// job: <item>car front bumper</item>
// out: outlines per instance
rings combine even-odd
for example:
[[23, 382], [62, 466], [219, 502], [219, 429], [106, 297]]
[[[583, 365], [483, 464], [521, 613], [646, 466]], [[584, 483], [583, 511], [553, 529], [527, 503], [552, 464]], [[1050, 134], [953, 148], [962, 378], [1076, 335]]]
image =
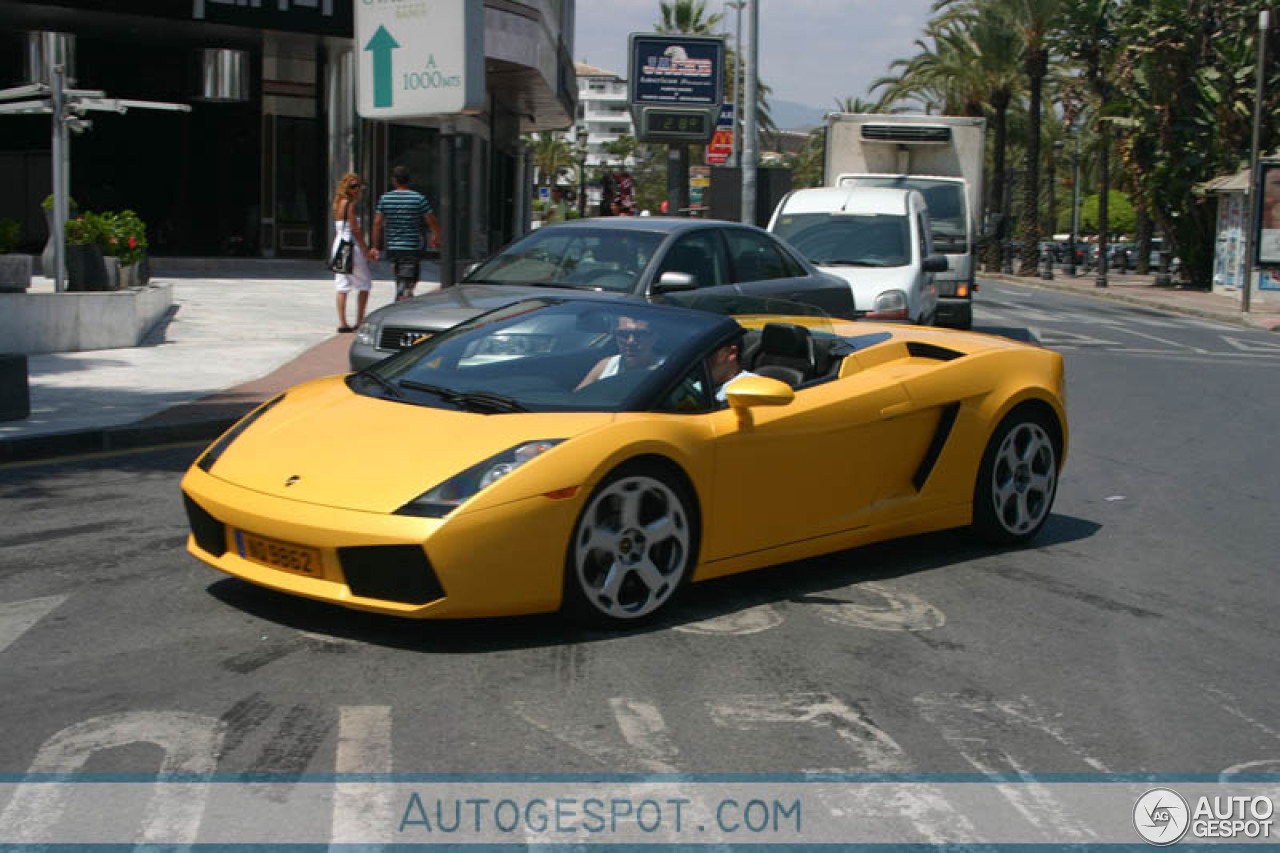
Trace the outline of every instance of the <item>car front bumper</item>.
[[[411, 618], [463, 618], [516, 615], [554, 611], [560, 607], [567, 545], [582, 499], [555, 500], [540, 496], [438, 519], [375, 513], [298, 502], [242, 488], [193, 467], [181, 483], [193, 529], [186, 546], [190, 554], [214, 568], [257, 585], [350, 608]], [[260, 562], [245, 552], [244, 535], [260, 537], [319, 554], [319, 566], [305, 574]], [[386, 567], [401, 581], [399, 586], [356, 579], [356, 563], [367, 569], [371, 554], [382, 563], [399, 554], [399, 564]], [[432, 577], [405, 577], [419, 571], [431, 572]], [[435, 598], [421, 593], [436, 589]]]

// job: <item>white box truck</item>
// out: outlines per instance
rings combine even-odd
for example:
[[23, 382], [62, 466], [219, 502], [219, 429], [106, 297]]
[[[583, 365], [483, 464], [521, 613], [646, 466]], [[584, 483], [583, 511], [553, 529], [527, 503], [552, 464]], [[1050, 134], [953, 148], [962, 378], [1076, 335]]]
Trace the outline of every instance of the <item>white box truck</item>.
[[933, 251], [943, 254], [948, 259], [948, 271], [935, 274], [938, 295], [937, 324], [969, 329], [972, 323], [972, 300], [982, 224], [985, 150], [985, 118], [909, 115], [832, 113], [828, 115], [824, 172], [825, 184], [834, 187], [893, 187], [919, 190], [926, 200], [932, 224]]

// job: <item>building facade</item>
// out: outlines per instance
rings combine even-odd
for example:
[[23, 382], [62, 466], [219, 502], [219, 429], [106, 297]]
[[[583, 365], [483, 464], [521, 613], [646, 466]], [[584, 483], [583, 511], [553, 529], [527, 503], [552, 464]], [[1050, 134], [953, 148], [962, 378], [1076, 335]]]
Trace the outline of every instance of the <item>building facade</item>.
[[575, 68], [577, 79], [578, 102], [575, 123], [567, 135], [568, 142], [575, 144], [582, 131], [586, 130], [586, 166], [590, 168], [619, 164], [606, 150], [605, 146], [616, 141], [623, 136], [635, 136], [635, 131], [628, 105], [628, 87], [625, 79], [612, 72], [583, 63], [576, 63]]
[[[437, 204], [451, 204], [459, 263], [486, 255], [527, 229], [529, 162], [521, 134], [568, 127], [576, 115], [577, 87], [572, 60], [575, 0], [463, 0], [484, 3], [486, 106], [481, 115], [378, 121], [361, 120], [355, 113], [353, 31], [356, 0], [152, 0], [0, 0], [0, 89], [38, 80], [40, 33], [62, 33], [70, 86], [116, 98], [191, 104], [190, 113], [141, 110], [89, 114], [93, 127], [72, 136], [69, 159], [70, 193], [80, 210], [135, 210], [146, 223], [153, 255], [315, 257], [326, 254], [332, 234], [331, 201], [336, 180], [347, 169], [361, 173], [369, 190], [364, 200], [366, 217], [395, 165], [407, 165], [417, 187]], [[0, 216], [19, 220], [26, 245], [43, 244], [47, 231], [40, 203], [52, 188], [50, 119], [45, 115], [0, 115]], [[443, 0], [400, 0], [425, 7]]]

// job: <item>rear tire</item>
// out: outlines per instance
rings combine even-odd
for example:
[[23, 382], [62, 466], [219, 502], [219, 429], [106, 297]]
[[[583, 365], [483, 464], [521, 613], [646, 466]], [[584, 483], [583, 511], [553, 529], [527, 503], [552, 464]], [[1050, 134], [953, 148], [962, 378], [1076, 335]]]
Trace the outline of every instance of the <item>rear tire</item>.
[[696, 559], [699, 535], [695, 503], [685, 483], [663, 465], [642, 461], [623, 464], [604, 478], [591, 493], [575, 525], [566, 556], [563, 612], [577, 621], [594, 626], [615, 628], [643, 624], [667, 607], [689, 575]]
[[1033, 407], [1022, 406], [1009, 413], [993, 433], [982, 459], [974, 492], [973, 519], [972, 530], [982, 539], [1000, 545], [1022, 544], [1034, 537], [1048, 519], [1056, 493], [1059, 469], [1060, 449], [1054, 438], [1056, 431], [1049, 415]]

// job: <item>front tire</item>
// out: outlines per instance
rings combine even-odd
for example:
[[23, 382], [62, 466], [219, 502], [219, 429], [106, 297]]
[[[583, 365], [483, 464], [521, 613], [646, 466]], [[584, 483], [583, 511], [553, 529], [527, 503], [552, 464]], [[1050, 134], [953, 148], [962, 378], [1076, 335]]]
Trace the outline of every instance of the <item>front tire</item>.
[[974, 493], [973, 530], [981, 538], [999, 545], [1021, 544], [1033, 538], [1047, 521], [1056, 493], [1060, 453], [1050, 415], [1033, 408], [1021, 407], [1008, 414], [994, 432], [983, 456]]
[[670, 603], [690, 572], [696, 558], [698, 539], [696, 508], [686, 485], [662, 465], [639, 462], [624, 464], [606, 476], [593, 491], [575, 525], [566, 560], [564, 611], [575, 620], [596, 626], [617, 627], [636, 625], [651, 619]]

